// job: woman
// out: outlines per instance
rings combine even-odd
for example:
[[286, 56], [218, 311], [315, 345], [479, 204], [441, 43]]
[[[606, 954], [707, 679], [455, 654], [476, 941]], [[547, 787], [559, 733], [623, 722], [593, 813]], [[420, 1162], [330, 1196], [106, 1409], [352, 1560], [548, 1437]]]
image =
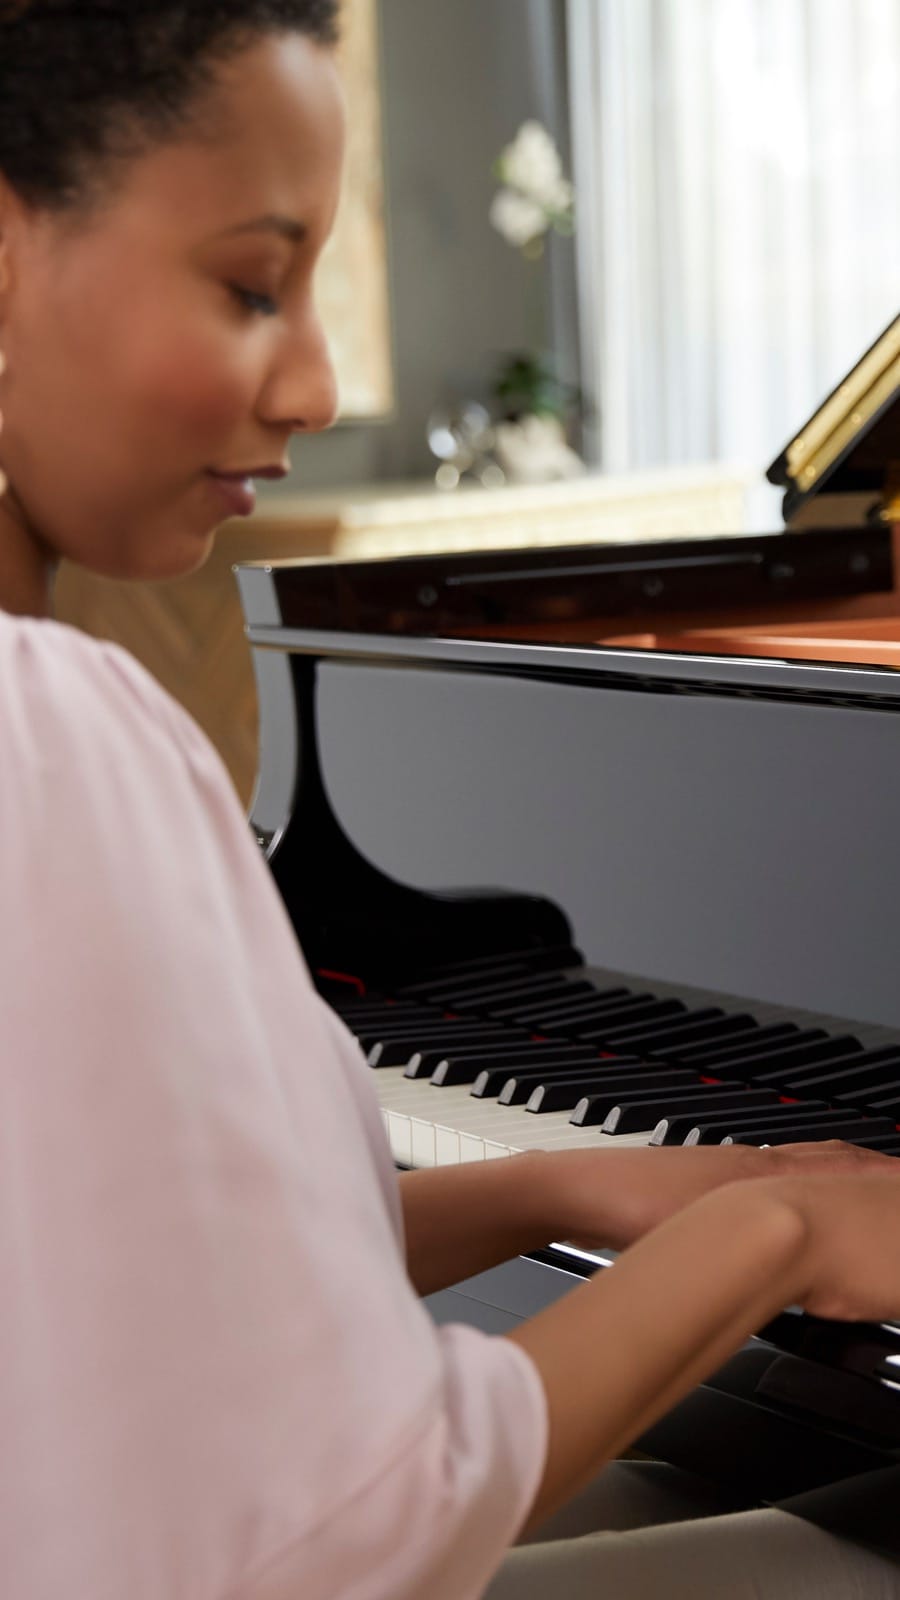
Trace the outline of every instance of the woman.
[[[900, 1313], [900, 1177], [893, 1163], [839, 1149], [586, 1152], [395, 1177], [366, 1071], [352, 1041], [315, 994], [281, 906], [217, 758], [195, 726], [125, 654], [49, 621], [54, 568], [62, 556], [108, 576], [161, 580], [197, 568], [248, 477], [283, 472], [290, 435], [326, 428], [335, 414], [334, 381], [312, 299], [312, 276], [337, 206], [343, 134], [332, 0], [0, 1], [0, 399], [7, 492], [0, 504], [0, 822], [4, 918], [0, 952], [3, 1113], [0, 1132], [0, 1570], [10, 1600], [473, 1600], [493, 1582], [492, 1594], [733, 1594], [802, 1595], [900, 1595], [894, 1566], [778, 1511], [690, 1521], [717, 1503], [682, 1480], [620, 1466], [601, 1477], [591, 1503], [614, 1527], [656, 1521], [656, 1529], [546, 1541], [582, 1525], [569, 1503], [614, 1455], [786, 1303], [853, 1319]], [[616, 1267], [506, 1338], [433, 1327], [417, 1296], [561, 1235], [632, 1247]]]

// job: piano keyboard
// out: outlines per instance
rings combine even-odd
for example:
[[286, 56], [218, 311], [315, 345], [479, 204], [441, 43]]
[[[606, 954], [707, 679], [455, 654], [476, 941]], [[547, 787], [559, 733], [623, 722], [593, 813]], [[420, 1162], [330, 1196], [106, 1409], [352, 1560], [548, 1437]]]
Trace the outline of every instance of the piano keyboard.
[[599, 969], [534, 966], [534, 957], [509, 957], [435, 975], [388, 997], [348, 995], [346, 986], [323, 982], [325, 997], [355, 1034], [373, 1068], [384, 1121], [396, 1164], [414, 1169], [503, 1157], [526, 1150], [707, 1142], [775, 1143], [836, 1137], [900, 1155], [900, 1031], [840, 1019]]

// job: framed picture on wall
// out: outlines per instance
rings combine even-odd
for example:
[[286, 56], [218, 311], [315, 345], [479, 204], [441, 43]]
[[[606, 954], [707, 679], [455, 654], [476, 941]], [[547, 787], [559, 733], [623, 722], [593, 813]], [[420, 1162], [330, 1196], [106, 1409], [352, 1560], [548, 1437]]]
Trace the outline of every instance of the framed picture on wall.
[[340, 396], [340, 416], [345, 420], [381, 418], [393, 412], [394, 396], [380, 81], [380, 46], [378, 0], [343, 0], [340, 63], [346, 85], [349, 110], [348, 147], [344, 194], [332, 240], [323, 255], [317, 286], [319, 304], [336, 366]]

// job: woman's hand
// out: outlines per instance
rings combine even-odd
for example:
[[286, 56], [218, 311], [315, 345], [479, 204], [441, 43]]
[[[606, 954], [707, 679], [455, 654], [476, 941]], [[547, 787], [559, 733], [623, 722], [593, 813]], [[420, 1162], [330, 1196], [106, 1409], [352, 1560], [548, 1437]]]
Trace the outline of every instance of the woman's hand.
[[573, 1223], [565, 1238], [586, 1248], [625, 1248], [698, 1198], [726, 1184], [753, 1179], [833, 1178], [872, 1173], [893, 1177], [900, 1185], [900, 1161], [837, 1141], [762, 1148], [738, 1145], [683, 1148], [603, 1149], [564, 1153], [551, 1159], [560, 1162], [559, 1179], [567, 1191], [561, 1207]]
[[[900, 1163], [831, 1145], [770, 1152], [696, 1149], [572, 1152], [566, 1170], [575, 1183], [583, 1222], [592, 1216], [609, 1243], [632, 1243], [609, 1272], [601, 1272], [506, 1335], [529, 1353], [543, 1381], [550, 1423], [547, 1459], [527, 1528], [536, 1527], [609, 1459], [619, 1454], [783, 1308], [799, 1303], [815, 1314], [853, 1320], [900, 1319]], [[562, 1155], [548, 1157], [548, 1169], [559, 1176]], [[781, 1167], [789, 1176], [763, 1176]]]
[[861, 1164], [856, 1175], [845, 1171], [829, 1176], [813, 1175], [800, 1170], [792, 1176], [773, 1180], [766, 1188], [788, 1202], [804, 1221], [809, 1239], [805, 1257], [805, 1282], [797, 1301], [807, 1311], [820, 1317], [850, 1321], [900, 1321], [900, 1160], [881, 1165]]

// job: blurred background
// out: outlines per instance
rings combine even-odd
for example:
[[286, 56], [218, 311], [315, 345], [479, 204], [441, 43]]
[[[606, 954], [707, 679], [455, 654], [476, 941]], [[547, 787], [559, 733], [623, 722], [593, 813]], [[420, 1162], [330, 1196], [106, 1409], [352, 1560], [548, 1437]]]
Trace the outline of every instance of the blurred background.
[[[393, 413], [378, 426], [354, 424], [297, 448], [297, 480], [278, 489], [423, 477], [433, 466], [426, 441], [426, 418], [440, 400], [465, 395], [484, 399], [502, 354], [546, 344], [562, 379], [582, 388], [585, 403], [577, 445], [591, 466], [614, 472], [687, 462], [740, 462], [758, 474], [896, 312], [900, 274], [900, 4], [892, 0], [480, 0], [382, 0], [379, 15], [388, 274], [395, 389]], [[576, 237], [550, 235], [539, 263], [510, 247], [489, 222], [496, 156], [528, 118], [544, 124], [575, 181]], [[375, 13], [374, 0], [348, 0], [348, 10]], [[540, 277], [540, 319], [535, 317], [535, 276]]]

